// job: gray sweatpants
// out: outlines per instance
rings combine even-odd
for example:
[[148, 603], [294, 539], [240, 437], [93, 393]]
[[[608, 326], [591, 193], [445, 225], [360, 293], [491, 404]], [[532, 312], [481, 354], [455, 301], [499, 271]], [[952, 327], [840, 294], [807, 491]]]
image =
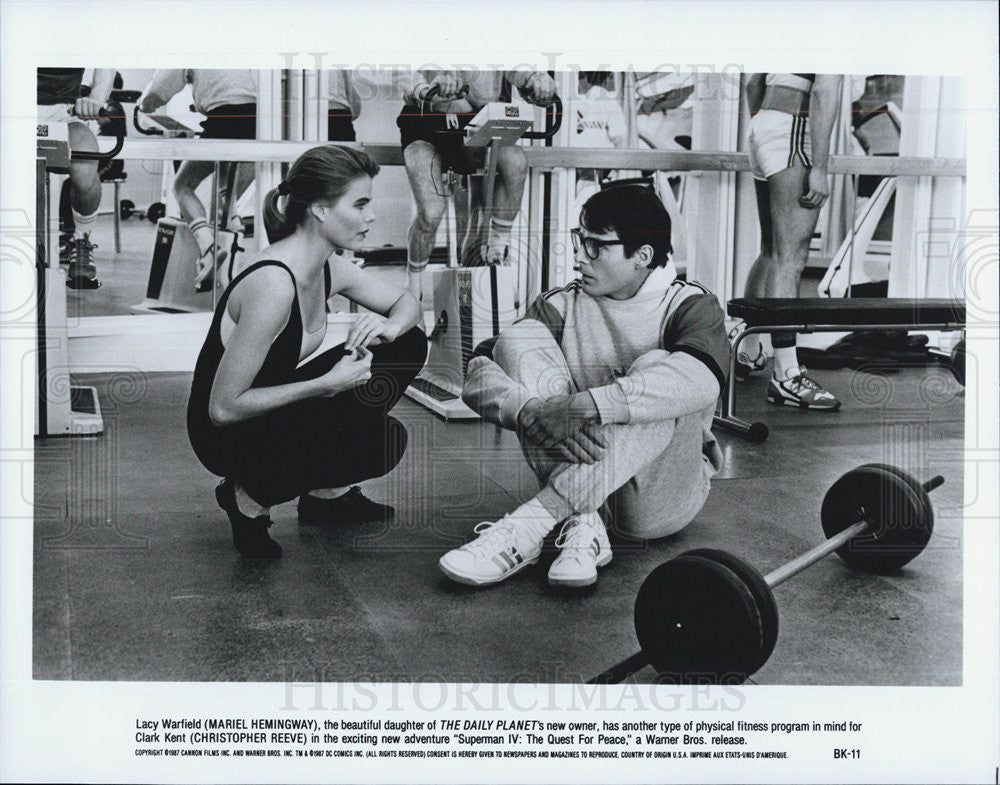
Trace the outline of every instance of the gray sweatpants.
[[[558, 521], [577, 513], [598, 511], [606, 501], [617, 512], [609, 528], [624, 536], [648, 539], [668, 536], [687, 525], [704, 505], [715, 470], [704, 453], [704, 413], [698, 412], [678, 418], [648, 423], [601, 425], [608, 446], [601, 459], [592, 464], [560, 462], [526, 440], [521, 440], [522, 453], [543, 486], [537, 498]], [[494, 348], [494, 360], [512, 378], [541, 400], [578, 392], [560, 348], [545, 325], [527, 319], [504, 331]]]

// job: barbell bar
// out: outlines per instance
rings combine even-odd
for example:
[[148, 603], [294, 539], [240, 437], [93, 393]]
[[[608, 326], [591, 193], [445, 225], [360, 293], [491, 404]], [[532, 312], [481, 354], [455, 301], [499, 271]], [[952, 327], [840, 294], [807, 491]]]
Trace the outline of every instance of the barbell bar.
[[821, 517], [827, 540], [765, 575], [740, 558], [720, 550], [701, 549], [685, 552], [654, 569], [640, 587], [634, 610], [636, 633], [642, 650], [591, 679], [588, 683], [617, 683], [649, 664], [657, 670], [659, 683], [741, 683], [768, 660], [777, 639], [779, 613], [771, 590], [834, 551], [854, 569], [883, 574], [897, 570], [918, 555], [929, 541], [933, 528], [933, 511], [928, 494], [944, 482], [940, 474], [922, 484], [900, 469], [885, 464], [866, 464], [846, 473], [834, 483], [823, 498]]

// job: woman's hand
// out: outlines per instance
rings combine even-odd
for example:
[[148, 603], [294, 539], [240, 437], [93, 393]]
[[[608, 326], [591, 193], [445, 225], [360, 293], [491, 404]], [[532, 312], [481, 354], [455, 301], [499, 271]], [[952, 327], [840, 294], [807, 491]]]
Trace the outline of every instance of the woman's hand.
[[318, 379], [325, 395], [330, 396], [362, 385], [371, 378], [372, 353], [364, 348], [360, 348], [355, 351], [348, 352], [325, 374]]
[[345, 349], [350, 352], [359, 347], [365, 347], [394, 341], [399, 336], [399, 328], [390, 323], [386, 317], [373, 313], [366, 313], [358, 318], [351, 328], [345, 343]]

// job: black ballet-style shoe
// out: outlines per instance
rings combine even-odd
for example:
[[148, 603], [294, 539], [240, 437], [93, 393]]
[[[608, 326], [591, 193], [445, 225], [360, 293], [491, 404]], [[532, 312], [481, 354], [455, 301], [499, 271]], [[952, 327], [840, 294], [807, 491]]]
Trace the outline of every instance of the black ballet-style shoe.
[[231, 525], [234, 545], [243, 556], [249, 558], [276, 558], [281, 556], [283, 551], [280, 545], [268, 536], [268, 528], [274, 523], [265, 514], [252, 519], [240, 512], [236, 503], [233, 481], [226, 477], [217, 487], [215, 492], [218, 504], [228, 515]]
[[390, 520], [395, 514], [395, 508], [389, 505], [380, 504], [365, 497], [359, 486], [352, 486], [347, 493], [333, 499], [326, 499], [315, 497], [307, 493], [300, 495], [298, 505], [298, 514], [300, 523], [325, 523], [341, 521], [369, 522]]

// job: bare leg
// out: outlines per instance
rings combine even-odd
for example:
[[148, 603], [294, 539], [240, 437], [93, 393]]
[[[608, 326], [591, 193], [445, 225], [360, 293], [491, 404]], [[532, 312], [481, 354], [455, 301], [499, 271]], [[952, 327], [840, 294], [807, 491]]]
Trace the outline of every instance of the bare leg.
[[523, 150], [516, 146], [508, 146], [497, 149], [497, 179], [494, 186], [494, 196], [491, 215], [483, 215], [482, 230], [483, 236], [479, 238], [480, 245], [485, 244], [484, 257], [488, 263], [503, 262], [510, 255], [507, 251], [510, 241], [511, 228], [520, 208], [523, 190], [527, 174], [527, 163]]
[[[773, 232], [773, 253], [765, 288], [764, 297], [793, 298], [798, 296], [799, 283], [808, 258], [809, 246], [818, 218], [819, 210], [801, 207], [798, 200], [806, 190], [809, 169], [797, 164], [770, 177], [768, 181]], [[789, 371], [798, 369], [794, 334], [778, 333], [772, 338], [775, 348], [775, 375], [781, 378]]]
[[[73, 210], [85, 216], [91, 216], [97, 213], [101, 198], [101, 187], [98, 172], [98, 163], [94, 161], [73, 160], [70, 164], [71, 204]], [[75, 151], [97, 152], [99, 148], [94, 134], [83, 123], [75, 122], [69, 124], [69, 138], [71, 149]]]
[[760, 252], [752, 266], [748, 275], [744, 291], [745, 296], [756, 298], [765, 296], [767, 279], [772, 260], [772, 231], [770, 192], [767, 181], [755, 180], [756, 199], [761, 236], [761, 245]]
[[[97, 161], [72, 160], [70, 164], [70, 204], [74, 226], [73, 239], [68, 249], [67, 285], [74, 289], [95, 289], [100, 286], [93, 257], [94, 244], [89, 237], [94, 228], [101, 197], [101, 189]], [[99, 150], [96, 138], [87, 126], [79, 122], [73, 122], [68, 125], [70, 147], [75, 151], [95, 152]]]
[[[754, 179], [761, 240], [760, 251], [748, 274], [744, 291], [745, 297], [758, 298], [766, 296], [767, 282], [773, 262], [773, 235], [769, 186], [767, 181]], [[761, 340], [759, 335], [753, 334], [745, 339], [740, 345], [739, 356], [740, 367], [745, 369], [736, 378], [741, 379], [752, 370], [760, 370], [763, 366], [763, 359], [761, 355]]]
[[174, 193], [177, 199], [182, 218], [189, 224], [198, 219], [207, 220], [207, 214], [206, 209], [195, 193], [195, 189], [215, 170], [212, 162], [204, 161], [185, 161], [176, 174], [173, 186]]
[[408, 290], [419, 302], [422, 297], [422, 275], [434, 246], [437, 230], [446, 207], [445, 197], [441, 192], [441, 164], [439, 156], [429, 142], [418, 140], [409, 144], [403, 151], [406, 170], [417, 208], [417, 213], [408, 230]]

